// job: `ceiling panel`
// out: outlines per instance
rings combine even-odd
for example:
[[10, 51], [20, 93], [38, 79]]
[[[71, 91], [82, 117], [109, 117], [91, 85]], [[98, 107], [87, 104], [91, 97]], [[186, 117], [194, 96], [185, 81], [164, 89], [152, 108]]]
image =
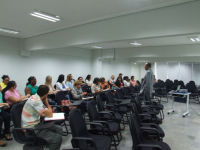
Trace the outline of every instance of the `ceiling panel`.
[[[33, 36], [54, 31], [61, 29], [95, 21], [114, 17], [141, 11], [153, 9], [185, 2], [194, 1], [192, 0], [0, 0], [0, 27], [8, 28], [16, 30], [21, 31], [19, 34], [15, 35], [10, 34], [1, 32], [0, 35], [4, 35], [8, 36], [24, 38]], [[34, 17], [29, 15], [34, 9], [40, 10], [51, 14], [60, 16], [62, 19], [62, 21], [55, 23]]]

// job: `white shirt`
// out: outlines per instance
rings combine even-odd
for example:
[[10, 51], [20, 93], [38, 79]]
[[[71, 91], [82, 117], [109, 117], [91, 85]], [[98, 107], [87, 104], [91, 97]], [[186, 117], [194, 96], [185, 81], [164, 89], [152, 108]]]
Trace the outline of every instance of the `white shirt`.
[[124, 83], [124, 87], [129, 87], [130, 86], [130, 82], [128, 82], [125, 80], [122, 82]]
[[90, 80], [91, 81], [87, 80], [86, 81], [87, 84], [91, 84], [94, 83]]
[[95, 91], [100, 91], [101, 90], [101, 86], [99, 85], [93, 84], [91, 87], [92, 94], [93, 93], [97, 92]]
[[[59, 82], [56, 83], [56, 90], [67, 91], [67, 89], [66, 88], [69, 88], [64, 84], [64, 82], [63, 82], [63, 85]], [[63, 86], [64, 85], [64, 86]], [[65, 86], [65, 87], [64, 86]]]

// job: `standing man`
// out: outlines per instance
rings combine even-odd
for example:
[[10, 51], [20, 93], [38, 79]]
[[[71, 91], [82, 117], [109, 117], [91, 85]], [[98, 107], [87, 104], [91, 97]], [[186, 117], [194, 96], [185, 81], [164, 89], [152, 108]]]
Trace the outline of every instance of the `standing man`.
[[153, 87], [154, 75], [151, 69], [151, 63], [146, 63], [145, 66], [146, 73], [143, 80], [140, 91], [140, 93], [143, 93], [144, 91], [150, 94], [150, 97], [152, 97]]
[[[49, 90], [49, 88], [45, 85], [40, 85], [37, 91], [37, 94], [33, 95], [28, 99], [23, 108], [22, 115], [22, 121], [21, 119], [22, 128], [32, 128], [38, 124], [40, 123], [40, 119], [41, 117], [44, 118], [45, 116], [50, 117], [52, 117], [52, 110], [49, 104], [47, 97]], [[36, 137], [46, 140], [47, 141], [49, 150], [60, 150], [60, 148], [62, 141], [62, 127], [61, 127], [57, 125], [53, 125], [52, 127], [47, 129], [37, 130], [35, 131]]]

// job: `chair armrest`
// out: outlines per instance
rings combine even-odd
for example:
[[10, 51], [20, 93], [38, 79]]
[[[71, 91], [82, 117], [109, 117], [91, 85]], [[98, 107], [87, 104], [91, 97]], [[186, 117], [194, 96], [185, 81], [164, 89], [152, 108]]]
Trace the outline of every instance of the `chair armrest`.
[[110, 128], [107, 122], [105, 121], [94, 120], [91, 122], [100, 123], [101, 123], [103, 126], [104, 124], [110, 133]]
[[139, 114], [139, 116], [148, 116], [151, 120], [152, 123], [152, 116], [148, 114]]
[[71, 142], [73, 146], [74, 147], [75, 147], [74, 142], [74, 141], [79, 140], [85, 140], [89, 142], [91, 142], [95, 149], [97, 149], [95, 142], [92, 138], [86, 137], [73, 137], [71, 141]]
[[124, 96], [125, 99], [131, 99], [131, 96]]
[[146, 125], [150, 125], [150, 126], [155, 128], [158, 129], [158, 125], [153, 123], [141, 123], [140, 125], [142, 128], [143, 124], [145, 126]]
[[114, 111], [116, 111], [115, 105], [111, 104], [104, 104], [104, 106], [110, 107], [114, 108]]
[[96, 125], [101, 127], [103, 132], [103, 135], [105, 135], [105, 133], [103, 125], [101, 123], [93, 122], [87, 122], [84, 124], [89, 125]]
[[159, 150], [163, 150], [162, 149], [159, 145], [149, 144], [141, 144], [137, 145], [137, 150], [140, 150], [141, 147], [151, 148], [155, 148]]
[[[109, 115], [112, 119], [113, 121], [116, 120], [116, 119], [113, 112], [111, 111], [112, 112], [105, 111], [101, 111], [97, 113], [102, 114], [109, 114]], [[114, 119], [113, 120], [113, 118], [114, 118]]]
[[160, 137], [157, 129], [148, 127], [140, 127], [141, 130], [146, 130], [155, 131], [157, 134], [158, 139], [160, 142]]

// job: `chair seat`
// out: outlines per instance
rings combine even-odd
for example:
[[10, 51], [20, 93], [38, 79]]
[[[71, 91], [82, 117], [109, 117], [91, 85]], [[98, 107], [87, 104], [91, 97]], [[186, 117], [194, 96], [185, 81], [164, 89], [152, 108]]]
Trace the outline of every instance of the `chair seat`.
[[[111, 133], [116, 134], [118, 134], [119, 130], [120, 132], [120, 127], [118, 123], [114, 122], [107, 122], [109, 126], [110, 130]], [[106, 133], [107, 131], [108, 133], [109, 129], [105, 127], [104, 130]], [[103, 129], [99, 126], [95, 127], [99, 130], [101, 130]]]
[[[90, 135], [90, 139], [91, 138], [95, 141], [97, 149], [98, 150], [110, 150], [111, 144], [111, 138], [110, 138], [106, 136], [96, 135]], [[95, 150], [92, 148], [87, 148], [87, 150]]]
[[[161, 147], [162, 149], [163, 150], [171, 150], [171, 149], [168, 144], [164, 143], [165, 142], [153, 141], [150, 141], [146, 142], [142, 142], [141, 144], [155, 145], [157, 145]], [[144, 147], [140, 150], [155, 150], [152, 148], [144, 148]]]
[[[119, 123], [120, 123], [122, 119], [122, 115], [120, 115], [120, 114], [116, 112], [117, 113], [114, 113], [115, 118], [116, 120], [115, 121]], [[104, 116], [103, 117], [107, 119], [111, 119], [110, 115], [108, 114], [104, 114]]]
[[[162, 124], [162, 120], [158, 117], [156, 115], [156, 119], [155, 117], [152, 117], [152, 121], [157, 124]], [[144, 120], [142, 121], [147, 122], [151, 122], [151, 121], [150, 117], [146, 116], [144, 116]], [[149, 114], [149, 112], [145, 112], [144, 114]]]
[[115, 108], [115, 110], [112, 108], [109, 110], [119, 112], [122, 114], [126, 114], [128, 110], [128, 108], [124, 106], [119, 106], [119, 108]]

